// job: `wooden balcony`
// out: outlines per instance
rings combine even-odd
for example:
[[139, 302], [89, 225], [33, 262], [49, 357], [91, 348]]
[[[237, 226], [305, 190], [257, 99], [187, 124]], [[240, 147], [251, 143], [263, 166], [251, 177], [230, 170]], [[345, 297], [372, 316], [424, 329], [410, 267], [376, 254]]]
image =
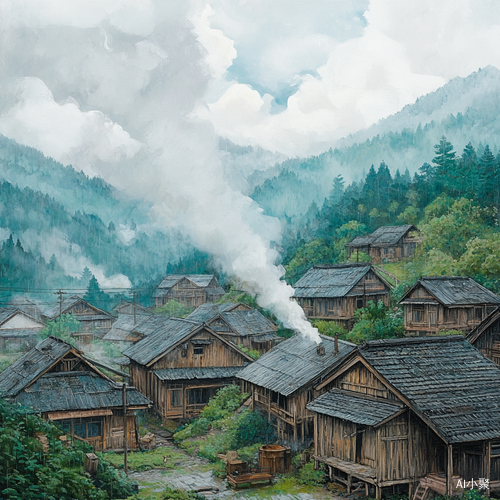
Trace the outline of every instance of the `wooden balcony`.
[[273, 415], [282, 420], [292, 425], [296, 425], [296, 420], [294, 419], [294, 415], [281, 408], [276, 404], [272, 402], [269, 402], [269, 398], [259, 393], [254, 393], [254, 399], [255, 403], [259, 405], [263, 410], [268, 411]]

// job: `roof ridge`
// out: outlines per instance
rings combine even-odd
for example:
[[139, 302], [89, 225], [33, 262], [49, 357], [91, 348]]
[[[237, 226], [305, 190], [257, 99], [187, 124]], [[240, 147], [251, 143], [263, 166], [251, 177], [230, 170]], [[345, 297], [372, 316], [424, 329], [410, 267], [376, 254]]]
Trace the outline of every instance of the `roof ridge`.
[[465, 336], [461, 335], [450, 335], [446, 336], [434, 336], [424, 337], [408, 338], [410, 337], [403, 338], [383, 339], [368, 341], [358, 347], [361, 350], [366, 350], [371, 348], [396, 346], [416, 344], [433, 343], [440, 343], [465, 341]]

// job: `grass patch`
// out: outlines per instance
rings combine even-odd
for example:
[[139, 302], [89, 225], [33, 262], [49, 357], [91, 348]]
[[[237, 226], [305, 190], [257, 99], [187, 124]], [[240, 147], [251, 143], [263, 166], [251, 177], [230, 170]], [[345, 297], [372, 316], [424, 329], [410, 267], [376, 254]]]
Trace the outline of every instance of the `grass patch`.
[[[128, 455], [128, 469], [136, 471], [145, 471], [155, 468], [176, 469], [175, 463], [178, 462], [185, 461], [186, 457], [181, 453], [169, 447], [160, 447], [150, 451], [144, 451], [130, 452]], [[117, 468], [123, 468], [123, 454], [120, 454], [112, 452], [103, 453], [104, 458]], [[165, 462], [163, 457], [167, 457]]]

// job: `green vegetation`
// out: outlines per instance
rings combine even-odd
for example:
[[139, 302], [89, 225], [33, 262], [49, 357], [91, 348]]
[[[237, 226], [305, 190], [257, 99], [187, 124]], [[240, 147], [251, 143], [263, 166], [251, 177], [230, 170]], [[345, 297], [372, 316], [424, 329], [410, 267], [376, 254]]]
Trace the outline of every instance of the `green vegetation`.
[[[91, 452], [91, 447], [77, 440], [67, 448], [59, 438], [62, 433], [56, 426], [21, 408], [10, 404], [0, 398], [0, 451], [2, 458], [0, 462], [0, 496], [6, 500], [27, 500], [31, 499], [58, 500], [103, 500], [109, 498], [126, 498], [133, 494], [132, 483], [124, 476], [120, 474], [106, 461], [100, 461], [97, 478], [101, 486], [98, 490], [83, 470], [85, 453]], [[39, 436], [46, 436], [48, 443], [48, 451], [44, 451]]]
[[195, 309], [192, 307], [188, 307], [174, 300], [170, 300], [163, 306], [154, 309], [155, 313], [181, 318], [188, 316]]
[[[185, 460], [185, 456], [181, 453], [170, 447], [158, 447], [153, 450], [147, 451], [141, 451], [129, 452], [127, 460], [128, 469], [136, 471], [143, 471], [155, 468], [159, 468], [174, 469], [176, 462]], [[110, 452], [98, 454], [103, 458], [117, 468], [123, 468], [123, 462], [124, 458], [122, 454]]]
[[307, 462], [303, 467], [298, 470], [296, 475], [297, 479], [300, 484], [315, 486], [319, 486], [325, 483], [327, 476], [324, 471], [320, 469], [316, 470], [314, 468], [314, 462]]
[[345, 335], [344, 339], [358, 344], [366, 341], [387, 338], [404, 337], [405, 333], [404, 327], [403, 310], [399, 308], [395, 310], [390, 310], [381, 302], [376, 304], [369, 300], [367, 307], [356, 310], [353, 317], [354, 325], [352, 330]]
[[76, 347], [76, 341], [72, 334], [81, 330], [80, 322], [71, 314], [63, 314], [52, 321], [48, 321], [45, 327], [41, 331], [39, 335], [42, 339], [52, 336], [56, 337]]
[[260, 356], [260, 355], [259, 351], [250, 349], [243, 346], [244, 345], [240, 345], [238, 346], [240, 350], [248, 355], [255, 360], [257, 360]]
[[[200, 417], [174, 435], [175, 440], [181, 448], [192, 454], [196, 452], [202, 457], [209, 459], [213, 464], [213, 473], [217, 476], [225, 476], [225, 466], [217, 456], [231, 450], [237, 450], [240, 458], [255, 466], [258, 448], [263, 444], [270, 442], [274, 436], [274, 429], [260, 413], [252, 411], [247, 408], [240, 409], [241, 404], [249, 395], [240, 392], [239, 386], [231, 385], [219, 390], [201, 413]], [[198, 436], [203, 436], [203, 438], [194, 439]]]

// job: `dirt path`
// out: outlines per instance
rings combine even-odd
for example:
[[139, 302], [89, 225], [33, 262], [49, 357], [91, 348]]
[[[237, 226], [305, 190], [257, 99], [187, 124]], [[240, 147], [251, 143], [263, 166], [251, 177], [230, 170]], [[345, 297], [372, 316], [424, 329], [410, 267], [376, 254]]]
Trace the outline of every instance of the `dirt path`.
[[[153, 469], [146, 471], [129, 473], [129, 477], [138, 481], [141, 488], [151, 488], [158, 493], [167, 486], [186, 491], [203, 489], [200, 493], [208, 498], [221, 499], [262, 499], [266, 498], [280, 500], [300, 500], [333, 499], [337, 497], [323, 488], [305, 487], [292, 487], [290, 492], [281, 490], [275, 486], [264, 486], [237, 491], [230, 488], [225, 480], [213, 477], [208, 460], [197, 457], [192, 457], [169, 442], [162, 442], [162, 446], [171, 447], [177, 454], [181, 454], [184, 458], [177, 460], [173, 465], [175, 469]], [[283, 490], [287, 489], [285, 484]]]

